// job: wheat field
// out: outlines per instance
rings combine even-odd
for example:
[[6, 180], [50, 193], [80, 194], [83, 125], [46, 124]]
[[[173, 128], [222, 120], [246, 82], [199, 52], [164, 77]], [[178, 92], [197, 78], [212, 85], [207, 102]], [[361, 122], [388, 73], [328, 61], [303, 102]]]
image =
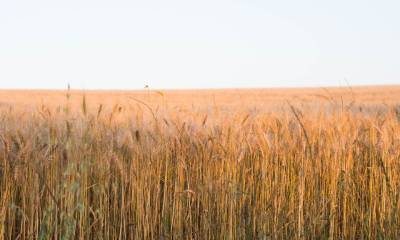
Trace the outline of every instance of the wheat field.
[[0, 90], [0, 239], [400, 239], [400, 86], [384, 87], [362, 87], [299, 89], [196, 90], [88, 91]]

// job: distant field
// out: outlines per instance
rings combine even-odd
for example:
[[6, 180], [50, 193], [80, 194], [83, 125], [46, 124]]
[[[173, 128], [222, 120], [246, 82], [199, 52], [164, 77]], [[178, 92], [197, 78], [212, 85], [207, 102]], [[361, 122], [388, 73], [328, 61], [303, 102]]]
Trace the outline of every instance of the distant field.
[[[239, 89], [217, 90], [157, 90], [127, 91], [70, 91], [71, 97], [69, 101], [74, 105], [80, 105], [83, 94], [85, 94], [89, 104], [93, 107], [102, 104], [109, 106], [117, 104], [128, 104], [131, 96], [151, 104], [160, 105], [164, 104], [169, 107], [219, 107], [231, 109], [256, 107], [263, 109], [273, 108], [285, 104], [287, 100], [300, 104], [325, 104], [333, 101], [340, 102], [349, 103], [353, 101], [360, 105], [370, 105], [398, 104], [400, 100], [400, 86], [371, 87], [318, 88], [292, 89]], [[67, 91], [25, 90], [0, 90], [0, 106], [28, 107], [37, 106], [42, 104], [52, 107], [58, 106], [65, 103]]]
[[292, 89], [204, 90], [82, 91], [0, 90], [0, 239], [400, 239], [400, 86], [375, 87]]

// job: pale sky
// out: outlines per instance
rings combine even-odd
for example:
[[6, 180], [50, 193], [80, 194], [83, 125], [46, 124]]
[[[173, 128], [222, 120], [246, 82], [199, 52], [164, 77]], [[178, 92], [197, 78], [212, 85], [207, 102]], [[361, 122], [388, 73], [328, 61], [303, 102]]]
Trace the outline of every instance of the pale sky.
[[158, 0], [134, 1], [112, 0], [70, 0], [66, 1], [46, 0], [0, 0], [0, 88], [65, 88], [69, 82], [73, 88], [96, 89], [140, 89], [147, 84], [152, 88], [228, 88], [253, 87], [346, 86], [345, 78], [351, 85], [382, 84], [400, 84], [400, 1], [379, 0], [347, 0], [325, 1], [298, 0], [266, 1], [257, 0], [235, 1], [204, 0], [198, 1]]

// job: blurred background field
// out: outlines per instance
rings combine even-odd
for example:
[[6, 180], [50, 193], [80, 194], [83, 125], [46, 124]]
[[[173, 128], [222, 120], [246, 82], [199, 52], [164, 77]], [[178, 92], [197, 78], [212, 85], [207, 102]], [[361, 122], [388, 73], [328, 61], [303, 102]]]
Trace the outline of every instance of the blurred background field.
[[[83, 96], [85, 95], [89, 109], [96, 111], [100, 104], [109, 109], [117, 105], [131, 105], [135, 103], [132, 98], [144, 101], [149, 105], [160, 110], [173, 109], [183, 109], [197, 111], [206, 111], [216, 107], [228, 112], [240, 110], [275, 111], [287, 106], [287, 101], [292, 102], [299, 106], [314, 108], [318, 108], [322, 106], [328, 107], [346, 105], [351, 107], [360, 106], [375, 110], [389, 106], [398, 104], [400, 100], [400, 86], [388, 86], [351, 87], [331, 88], [302, 88], [250, 89], [192, 90], [156, 90], [148, 89], [132, 91], [96, 91], [92, 90], [88, 91], [74, 90], [69, 91], [53, 90], [0, 90], [0, 107], [5, 108], [11, 107], [17, 109], [33, 110], [42, 105], [51, 108], [56, 108], [62, 106], [68, 101], [72, 109], [78, 110], [81, 105]], [[65, 97], [69, 95], [69, 100]]]

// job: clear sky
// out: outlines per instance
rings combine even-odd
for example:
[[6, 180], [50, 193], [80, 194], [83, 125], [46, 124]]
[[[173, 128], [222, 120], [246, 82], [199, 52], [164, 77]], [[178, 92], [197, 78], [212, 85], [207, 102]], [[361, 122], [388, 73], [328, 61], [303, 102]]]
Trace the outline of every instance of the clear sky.
[[193, 1], [189, 0], [144, 0], [140, 1], [106, 0], [68, 0], [63, 1], [47, 0], [1, 0], [0, 5], [0, 88], [65, 88], [69, 82], [73, 88], [98, 89], [129, 89], [142, 88], [146, 83], [152, 88], [286, 87], [346, 85], [345, 78], [351, 85], [368, 84], [400, 84], [400, 1], [396, 0], [345, 0], [327, 1], [295, 0], [269, 1], [254, 0], [238, 1], [210, 0]]

